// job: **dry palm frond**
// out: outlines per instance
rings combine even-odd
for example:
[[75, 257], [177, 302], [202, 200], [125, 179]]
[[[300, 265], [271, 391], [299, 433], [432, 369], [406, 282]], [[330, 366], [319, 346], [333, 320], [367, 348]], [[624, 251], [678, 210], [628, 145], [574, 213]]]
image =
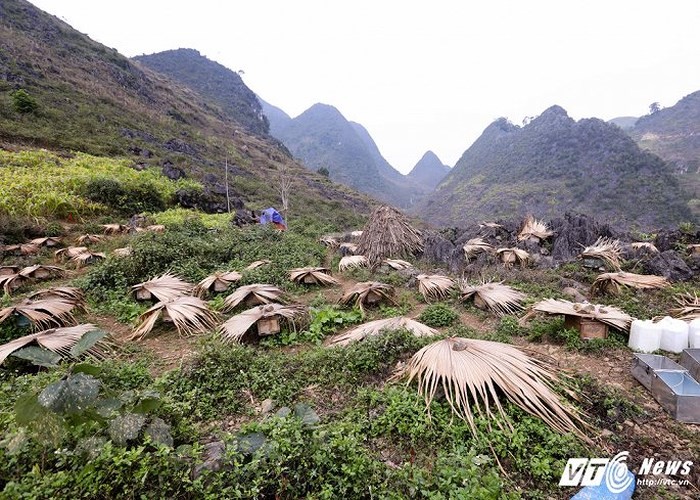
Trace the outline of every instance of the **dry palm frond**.
[[128, 233], [130, 229], [129, 226], [117, 223], [111, 223], [109, 224], [102, 224], [101, 226], [105, 235], [111, 235]]
[[7, 245], [2, 247], [3, 253], [9, 253], [15, 255], [27, 256], [31, 255], [35, 255], [40, 252], [41, 247], [30, 243], [23, 244]]
[[226, 271], [222, 272], [216, 272], [206, 277], [196, 285], [193, 291], [194, 295], [202, 297], [208, 292], [221, 292], [225, 291], [230, 287], [232, 283], [239, 281], [242, 277], [242, 275], [235, 271]]
[[494, 222], [483, 222], [479, 224], [480, 229], [481, 228], [494, 229], [502, 229], [503, 227], [502, 225]]
[[540, 240], [544, 240], [552, 235], [553, 233], [544, 222], [536, 220], [532, 215], [528, 215], [525, 220], [521, 229], [517, 237], [518, 242], [533, 239]]
[[409, 262], [399, 259], [384, 259], [383, 263], [396, 270], [401, 270], [410, 269], [414, 266]]
[[106, 254], [100, 252], [96, 252], [86, 251], [75, 256], [71, 258], [71, 262], [75, 262], [77, 269], [85, 265], [89, 265], [93, 264], [98, 261], [106, 258]]
[[53, 247], [57, 246], [61, 244], [61, 237], [43, 237], [41, 238], [37, 238], [30, 241], [29, 244], [41, 247], [44, 246], [49, 247]]
[[603, 293], [619, 294], [623, 286], [627, 286], [639, 289], [653, 289], [664, 288], [670, 285], [667, 279], [663, 276], [649, 275], [643, 275], [619, 271], [621, 272], [604, 273], [599, 275], [596, 279], [591, 288], [592, 294]]
[[87, 245], [101, 243], [104, 239], [104, 237], [100, 235], [90, 234], [86, 234], [78, 237], [76, 241], [78, 245]]
[[305, 316], [307, 311], [306, 307], [302, 305], [284, 305], [271, 303], [252, 308], [232, 317], [220, 326], [219, 331], [224, 341], [240, 343], [248, 330], [254, 325], [262, 320], [286, 320], [293, 323], [297, 320]]
[[113, 250], [113, 255], [117, 257], [127, 257], [131, 255], [134, 249], [130, 246], [126, 246], [128, 247], [117, 248]]
[[358, 241], [358, 253], [367, 257], [371, 266], [378, 265], [384, 259], [394, 257], [407, 257], [422, 251], [424, 247], [423, 240], [421, 233], [410, 225], [407, 219], [398, 210], [388, 206], [381, 206], [374, 210]]
[[184, 336], [208, 331], [215, 327], [218, 319], [217, 314], [209, 309], [206, 303], [200, 298], [188, 296], [180, 296], [166, 302], [160, 302], [156, 304], [140, 316], [140, 323], [129, 339], [143, 339], [154, 327], [158, 319], [162, 315], [164, 320], [172, 321], [179, 334]]
[[489, 252], [493, 250], [492, 244], [491, 245], [481, 238], [474, 238], [469, 240], [464, 244], [463, 249], [466, 259], [469, 260], [474, 257], [480, 253], [485, 252]]
[[700, 317], [700, 297], [695, 293], [683, 293], [675, 297], [676, 302], [678, 303], [678, 307], [671, 309], [670, 313], [674, 317], [687, 321], [691, 321]]
[[354, 238], [358, 238], [362, 236], [364, 231], [362, 230], [356, 230], [350, 232], [350, 236]]
[[319, 240], [320, 243], [329, 248], [335, 248], [339, 247], [339, 243], [337, 239], [333, 236], [325, 235], [326, 236], [322, 236]]
[[345, 346], [353, 342], [362, 340], [367, 337], [379, 335], [383, 331], [391, 331], [404, 329], [409, 331], [415, 336], [419, 337], [436, 335], [438, 331], [419, 322], [410, 318], [404, 317], [394, 317], [390, 318], [377, 320], [365, 323], [344, 333], [333, 336], [326, 343], [326, 345], [333, 346]]
[[146, 226], [145, 230], [157, 233], [163, 233], [166, 229], [164, 225], [151, 225]]
[[448, 296], [450, 291], [455, 283], [451, 278], [441, 275], [431, 275], [421, 274], [416, 277], [418, 284], [419, 291], [427, 302], [431, 300], [439, 300]]
[[460, 282], [460, 289], [462, 294], [461, 299], [466, 300], [473, 297], [475, 305], [481, 309], [489, 309], [497, 315], [502, 316], [519, 313], [523, 308], [522, 303], [527, 297], [525, 294], [499, 282], [486, 282], [476, 286], [470, 285], [465, 281]]
[[256, 269], [261, 266], [266, 265], [271, 263], [271, 261], [266, 259], [262, 259], [264, 260], [258, 260], [253, 262], [244, 268], [244, 271], [248, 271]]
[[634, 242], [629, 246], [635, 250], [644, 250], [649, 252], [650, 253], [659, 253], [659, 251], [655, 245], [653, 243], [649, 242]]
[[344, 242], [346, 243], [341, 243], [338, 248], [342, 256], [343, 255], [352, 255], [356, 253], [357, 253], [358, 246], [356, 244], [348, 242]]
[[0, 276], [13, 275], [18, 274], [20, 267], [18, 266], [12, 265], [9, 265], [5, 266], [0, 266]]
[[53, 276], [62, 276], [65, 274], [65, 270], [61, 268], [56, 266], [44, 265], [35, 265], [27, 267], [20, 270], [19, 274], [27, 278], [34, 279], [47, 279]]
[[394, 287], [389, 285], [378, 282], [362, 282], [356, 284], [353, 288], [344, 293], [338, 302], [345, 305], [352, 305], [364, 312], [364, 305], [371, 305], [386, 301], [396, 305], [396, 303], [393, 298], [394, 294]]
[[352, 269], [363, 267], [367, 267], [368, 263], [367, 259], [361, 255], [355, 255], [349, 256], [342, 257], [339, 262], [338, 269], [341, 272]]
[[[70, 351], [85, 334], [97, 330], [97, 326], [90, 324], [84, 324], [70, 327], [49, 329], [18, 338], [0, 346], [0, 365], [12, 353], [35, 341], [41, 346], [64, 357], [72, 357]], [[86, 354], [99, 359], [104, 358], [104, 354], [107, 348], [103, 342], [100, 341], [86, 351]]]
[[593, 245], [584, 248], [584, 249], [578, 257], [582, 259], [598, 259], [605, 262], [615, 269], [620, 269], [620, 259], [622, 248], [620, 241], [605, 237], [600, 237]]
[[307, 267], [305, 268], [298, 268], [290, 270], [290, 280], [298, 283], [309, 284], [315, 284], [325, 286], [339, 285], [338, 280], [330, 275], [330, 270], [322, 267]]
[[161, 302], [166, 302], [182, 295], [189, 293], [192, 289], [192, 285], [182, 280], [178, 277], [169, 273], [166, 273], [161, 276], [157, 277], [145, 282], [132, 286], [132, 291], [138, 300], [150, 300], [154, 297]]
[[28, 295], [27, 298], [31, 300], [35, 300], [58, 299], [73, 303], [77, 309], [86, 310], [86, 302], [84, 294], [80, 289], [73, 287], [53, 287], [51, 288], [38, 290]]
[[73, 258], [80, 254], [88, 251], [88, 248], [85, 246], [71, 246], [64, 248], [60, 249], [54, 252], [55, 259], [57, 262], [61, 262], [65, 260]]
[[11, 317], [17, 317], [22, 316], [31, 324], [35, 327], [42, 328], [49, 328], [52, 326], [63, 326], [77, 323], [72, 313], [76, 306], [74, 302], [56, 298], [35, 301], [25, 301], [19, 304], [5, 308], [0, 311], [0, 324]]
[[266, 304], [273, 302], [278, 302], [284, 296], [284, 292], [277, 287], [267, 284], [253, 284], [240, 287], [227, 297], [224, 301], [222, 310], [227, 313], [235, 308], [240, 304], [244, 303], [250, 306]]
[[14, 274], [6, 274], [0, 275], [0, 284], [5, 294], [10, 295], [15, 290], [19, 288], [29, 280], [29, 279], [23, 276], [18, 273]]
[[573, 433], [585, 442], [590, 442], [583, 432], [587, 427], [577, 410], [564, 404], [555, 391], [560, 382], [552, 370], [540, 361], [528, 356], [513, 346], [491, 341], [452, 337], [427, 345], [415, 354], [407, 364], [403, 372], [409, 382], [417, 379], [419, 392], [424, 398], [429, 413], [431, 403], [439, 391], [444, 395], [453, 412], [468, 423], [473, 433], [478, 434], [473, 414], [483, 414], [496, 421], [498, 426], [503, 428], [503, 421], [511, 432], [513, 428], [505, 413], [499, 397], [503, 393], [507, 399], [528, 413], [543, 420], [551, 428], [563, 434]]
[[589, 303], [574, 303], [569, 301], [557, 299], [547, 299], [531, 305], [531, 312], [526, 317], [535, 312], [542, 312], [550, 314], [573, 316], [577, 316], [590, 319], [594, 319], [622, 331], [629, 331], [633, 318], [621, 310], [612, 306], [591, 304]]
[[496, 251], [497, 254], [503, 263], [506, 267], [510, 267], [515, 264], [523, 266], [527, 263], [530, 258], [530, 256], [528, 252], [522, 249], [513, 247], [511, 248], [501, 248]]

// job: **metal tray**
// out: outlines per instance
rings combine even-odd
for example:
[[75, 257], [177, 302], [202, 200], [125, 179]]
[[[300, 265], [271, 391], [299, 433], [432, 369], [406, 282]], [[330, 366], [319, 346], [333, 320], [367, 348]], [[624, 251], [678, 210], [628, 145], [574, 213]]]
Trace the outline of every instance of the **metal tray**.
[[685, 371], [669, 370], [654, 370], [653, 374], [651, 392], [655, 399], [678, 421], [689, 423], [700, 423], [700, 384]]
[[696, 381], [700, 382], [700, 348], [695, 348], [691, 349], [686, 349], [682, 352], [681, 357], [679, 363], [683, 368], [687, 369], [691, 377], [693, 377]]
[[633, 355], [635, 358], [632, 367], [632, 374], [647, 390], [651, 390], [653, 375], [654, 371], [661, 370], [687, 372], [687, 369], [675, 362], [665, 356], [649, 354], [640, 354], [638, 353]]

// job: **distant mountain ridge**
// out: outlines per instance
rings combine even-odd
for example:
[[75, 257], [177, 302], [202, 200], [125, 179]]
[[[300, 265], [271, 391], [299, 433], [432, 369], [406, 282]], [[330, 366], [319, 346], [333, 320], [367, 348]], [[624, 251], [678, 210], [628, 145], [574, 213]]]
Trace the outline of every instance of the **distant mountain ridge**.
[[450, 171], [450, 167], [444, 164], [433, 151], [427, 151], [407, 176], [412, 179], [417, 183], [425, 186], [431, 189], [435, 188]]
[[614, 223], [648, 228], [667, 225], [690, 219], [690, 213], [669, 166], [656, 156], [642, 151], [620, 128], [597, 119], [585, 119], [575, 122], [560, 106], [553, 106], [522, 128], [502, 118], [492, 123], [463, 155], [452, 170], [431, 194], [418, 205], [415, 212], [427, 220], [454, 225], [456, 220], [464, 223], [531, 213], [540, 218], [551, 218], [572, 210], [594, 215]]
[[332, 180], [342, 183], [399, 207], [405, 208], [412, 205], [425, 191], [395, 169], [382, 156], [376, 144], [367, 131], [362, 125], [347, 120], [338, 109], [330, 105], [317, 103], [293, 119], [273, 106], [265, 102], [264, 107], [274, 118], [270, 119], [274, 136], [280, 140], [294, 156], [302, 160], [307, 167], [313, 170], [324, 168], [328, 170]]
[[194, 49], [181, 48], [147, 55], [137, 56], [132, 59], [155, 71], [164, 74], [194, 90], [218, 104], [229, 116], [233, 117], [250, 132], [259, 135], [267, 135], [269, 131], [269, 123], [263, 112], [261, 104], [254, 93], [245, 84], [239, 74], [214, 61], [210, 60]]

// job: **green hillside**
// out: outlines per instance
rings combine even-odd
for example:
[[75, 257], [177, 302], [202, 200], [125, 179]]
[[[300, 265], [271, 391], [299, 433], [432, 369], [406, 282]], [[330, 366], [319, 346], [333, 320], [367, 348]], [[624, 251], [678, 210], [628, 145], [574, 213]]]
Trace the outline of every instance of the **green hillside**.
[[458, 224], [531, 213], [543, 218], [551, 218], [571, 210], [591, 214], [613, 223], [644, 228], [664, 226], [690, 219], [690, 211], [669, 166], [656, 156], [642, 151], [620, 128], [597, 119], [585, 119], [577, 122], [570, 118], [562, 108], [554, 105], [524, 127], [518, 127], [501, 118], [488, 126], [480, 137], [462, 156], [450, 173], [416, 210], [423, 218], [442, 224]]
[[9, 0], [0, 3], [0, 108], [0, 146], [7, 148], [40, 147], [63, 151], [79, 151], [94, 155], [124, 158], [140, 169], [150, 167], [169, 171], [171, 175], [191, 177], [202, 181], [204, 201], [199, 204], [220, 207], [225, 203], [224, 166], [229, 165], [229, 194], [235, 205], [256, 209], [281, 203], [276, 189], [281, 171], [293, 178], [294, 192], [290, 205], [292, 213], [315, 213], [327, 218], [341, 208], [366, 213], [369, 200], [306, 169], [291, 159], [275, 140], [250, 133], [245, 127], [245, 117], [180, 84], [90, 39], [56, 18], [37, 9], [24, 0]]

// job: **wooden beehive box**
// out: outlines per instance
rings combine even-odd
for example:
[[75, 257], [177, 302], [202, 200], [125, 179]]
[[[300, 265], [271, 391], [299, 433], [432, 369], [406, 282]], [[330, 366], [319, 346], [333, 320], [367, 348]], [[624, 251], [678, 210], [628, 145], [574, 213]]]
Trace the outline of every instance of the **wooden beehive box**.
[[137, 300], [141, 300], [143, 301], [152, 299], [152, 295], [150, 291], [145, 288], [141, 288], [136, 290], [135, 296]]
[[218, 279], [214, 282], [213, 286], [214, 292], [218, 292], [217, 293], [226, 291], [229, 287], [230, 283], [220, 279]]
[[264, 318], [258, 321], [257, 324], [258, 334], [262, 336], [270, 335], [278, 333], [281, 331], [279, 317], [275, 316], [268, 318]]
[[580, 338], [586, 340], [597, 338], [607, 338], [608, 334], [608, 325], [592, 318], [587, 318], [571, 315], [566, 315], [565, 320], [564, 327], [568, 329], [575, 329], [580, 332]]
[[43, 268], [39, 268], [33, 273], [33, 277], [40, 280], [42, 279], [46, 279], [51, 277], [51, 272], [48, 270]]

